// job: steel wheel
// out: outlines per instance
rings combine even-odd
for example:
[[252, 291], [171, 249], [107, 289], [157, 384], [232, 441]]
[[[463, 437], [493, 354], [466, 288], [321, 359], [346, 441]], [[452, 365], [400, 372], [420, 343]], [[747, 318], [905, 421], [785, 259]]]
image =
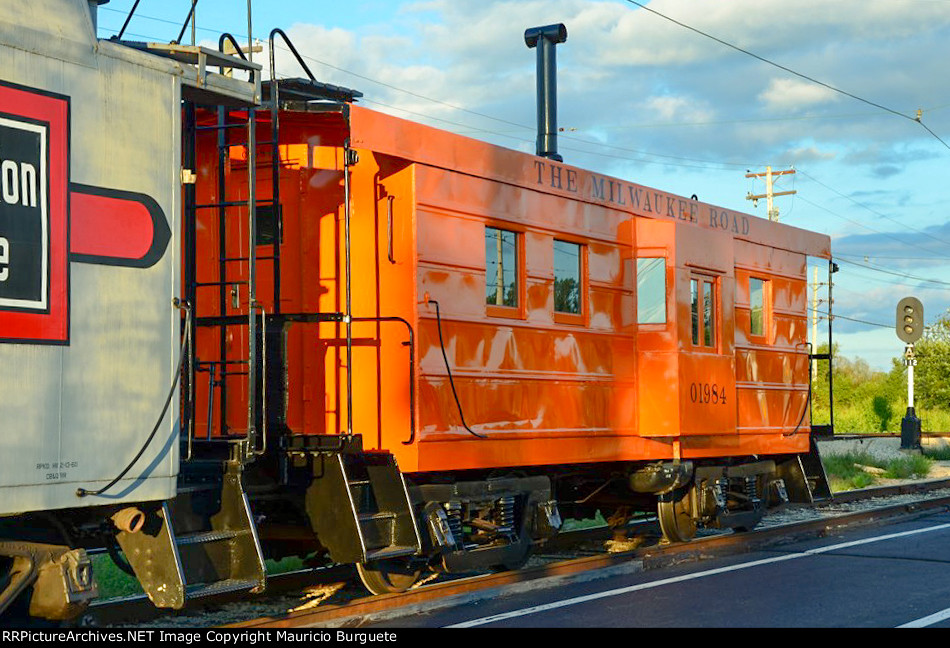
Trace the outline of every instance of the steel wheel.
[[374, 595], [405, 592], [413, 586], [420, 578], [423, 569], [412, 567], [409, 562], [396, 559], [374, 561], [367, 563], [360, 563], [356, 565], [359, 576], [365, 587]]
[[665, 540], [669, 542], [685, 542], [691, 540], [696, 534], [697, 526], [691, 515], [691, 507], [689, 493], [689, 489], [661, 495], [658, 501], [658, 519]]

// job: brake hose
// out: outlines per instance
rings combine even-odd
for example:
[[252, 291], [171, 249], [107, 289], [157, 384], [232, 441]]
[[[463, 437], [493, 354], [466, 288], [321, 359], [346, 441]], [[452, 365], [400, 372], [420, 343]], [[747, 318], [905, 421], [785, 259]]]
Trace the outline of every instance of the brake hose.
[[465, 421], [461, 404], [457, 393], [445, 348], [442, 331], [439, 303], [435, 300], [429, 299], [428, 304], [434, 304], [436, 309], [437, 325], [441, 350], [450, 384], [460, 417], [464, 429], [474, 436], [481, 439], [488, 439], [485, 435], [480, 434], [471, 429]]
[[191, 309], [189, 304], [183, 300], [176, 298], [172, 300], [174, 306], [185, 311], [185, 335], [182, 342], [177, 366], [172, 384], [159, 417], [145, 442], [136, 455], [119, 475], [101, 489], [92, 491], [79, 487], [76, 492], [77, 497], [83, 497], [102, 494], [109, 490], [127, 474], [144, 453], [154, 438], [165, 416], [179, 381], [186, 350], [190, 349], [191, 335]]

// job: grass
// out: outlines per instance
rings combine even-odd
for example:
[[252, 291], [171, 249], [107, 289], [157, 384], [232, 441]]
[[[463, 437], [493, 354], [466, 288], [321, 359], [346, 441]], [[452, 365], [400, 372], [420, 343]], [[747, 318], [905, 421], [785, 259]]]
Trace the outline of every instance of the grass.
[[562, 531], [572, 531], [604, 526], [608, 524], [599, 510], [597, 512], [594, 518], [577, 520], [575, 519], [564, 519], [561, 528]]
[[99, 591], [99, 598], [113, 598], [139, 594], [143, 591], [136, 578], [126, 573], [117, 567], [109, 556], [104, 554], [92, 556], [93, 571]]
[[950, 460], [950, 446], [944, 446], [944, 447], [932, 449], [924, 448], [923, 451], [924, 456], [937, 461], [943, 461]]
[[864, 470], [859, 466], [869, 466], [885, 470], [879, 477], [894, 479], [918, 478], [926, 476], [934, 459], [929, 456], [913, 454], [887, 460], [877, 458], [867, 453], [861, 452], [827, 456], [822, 459], [833, 491], [847, 490], [867, 487], [878, 481], [876, 476]]
[[[144, 593], [137, 579], [118, 568], [107, 554], [92, 556], [93, 569], [98, 587], [100, 599], [123, 597]], [[305, 559], [291, 555], [278, 561], [268, 559], [265, 564], [268, 574], [273, 575], [303, 569]]]

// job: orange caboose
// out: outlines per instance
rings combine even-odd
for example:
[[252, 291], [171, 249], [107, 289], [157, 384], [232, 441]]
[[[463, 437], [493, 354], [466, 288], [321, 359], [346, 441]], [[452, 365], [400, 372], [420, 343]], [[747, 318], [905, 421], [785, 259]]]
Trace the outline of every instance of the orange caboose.
[[383, 591], [405, 585], [425, 565], [449, 569], [518, 564], [532, 544], [557, 531], [560, 512], [578, 516], [658, 506], [664, 533], [672, 539], [689, 539], [698, 524], [751, 527], [769, 502], [810, 494], [799, 456], [810, 452], [809, 349], [806, 343], [806, 257], [830, 258], [827, 237], [406, 121], [355, 105], [356, 93], [296, 80], [282, 82], [287, 99], [278, 109], [251, 114], [257, 145], [249, 148], [240, 128], [246, 112], [198, 113], [195, 130], [197, 176], [191, 221], [194, 265], [183, 273], [194, 303], [196, 349], [191, 424], [195, 444], [246, 435], [259, 454], [256, 479], [296, 488], [317, 542], [336, 560], [356, 561], [372, 590]]

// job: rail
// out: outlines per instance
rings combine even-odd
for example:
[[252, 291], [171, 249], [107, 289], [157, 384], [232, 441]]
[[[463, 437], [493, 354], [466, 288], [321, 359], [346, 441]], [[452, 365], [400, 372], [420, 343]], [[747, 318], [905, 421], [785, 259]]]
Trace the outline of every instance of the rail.
[[[554, 576], [562, 576], [642, 561], [647, 568], [707, 555], [721, 555], [728, 551], [745, 551], [743, 543], [778, 543], [784, 538], [826, 534], [828, 529], [876, 521], [891, 515], [904, 515], [935, 510], [947, 505], [946, 497], [837, 515], [809, 521], [768, 527], [741, 534], [724, 534], [666, 546], [650, 545], [629, 551], [556, 561], [538, 567], [423, 585], [406, 594], [356, 598], [350, 601], [328, 600], [318, 608], [287, 613], [286, 596], [280, 599], [280, 611], [269, 617], [230, 623], [234, 626], [252, 627], [274, 622], [289, 626], [307, 623], [337, 623], [344, 618], [365, 615], [419, 602], [419, 596], [433, 605], [463, 588], [475, 592], [509, 584]], [[95, 601], [82, 619], [82, 624], [99, 625], [139, 622], [169, 614], [154, 607], [143, 594]], [[272, 594], [298, 591], [320, 584], [341, 582], [354, 577], [352, 566], [336, 565], [269, 576], [268, 592]], [[884, 496], [925, 493], [932, 490], [950, 488], [950, 479], [940, 479], [836, 493], [829, 506]], [[613, 530], [604, 525], [590, 528], [563, 532], [544, 545], [547, 554], [611, 537]], [[206, 603], [218, 606], [225, 601], [242, 601], [246, 595], [232, 593], [204, 599]], [[654, 519], [646, 518], [632, 523], [639, 533], [659, 532]], [[196, 623], [209, 624], [207, 617], [201, 617]], [[91, 549], [90, 554], [104, 553]]]

